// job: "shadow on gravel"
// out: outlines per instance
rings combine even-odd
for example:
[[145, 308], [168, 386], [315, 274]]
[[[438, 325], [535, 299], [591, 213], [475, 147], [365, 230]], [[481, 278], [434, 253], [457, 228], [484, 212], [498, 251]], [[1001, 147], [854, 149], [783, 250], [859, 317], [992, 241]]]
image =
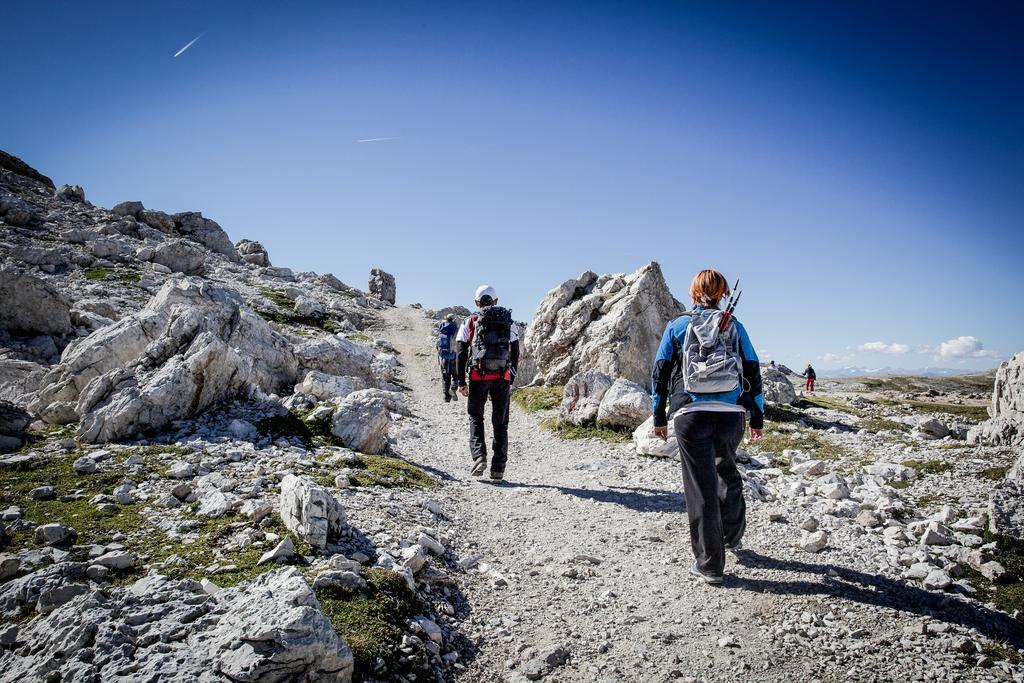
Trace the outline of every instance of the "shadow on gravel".
[[814, 580], [776, 581], [743, 577], [727, 577], [725, 585], [763, 593], [798, 595], [819, 595], [824, 593], [870, 605], [921, 615], [975, 629], [993, 639], [1006, 641], [1016, 648], [1024, 647], [1024, 629], [1018, 621], [1003, 613], [986, 607], [980, 603], [970, 602], [931, 592], [883, 577], [829, 564], [812, 564], [795, 560], [787, 560], [770, 557], [745, 549], [736, 560], [742, 565], [755, 568], [822, 575], [822, 582]]
[[558, 491], [564, 494], [605, 503], [613, 503], [638, 512], [685, 512], [686, 508], [683, 496], [680, 492], [634, 487], [608, 487], [604, 489], [588, 489], [540, 484], [533, 484], [506, 482], [508, 487], [549, 489]]

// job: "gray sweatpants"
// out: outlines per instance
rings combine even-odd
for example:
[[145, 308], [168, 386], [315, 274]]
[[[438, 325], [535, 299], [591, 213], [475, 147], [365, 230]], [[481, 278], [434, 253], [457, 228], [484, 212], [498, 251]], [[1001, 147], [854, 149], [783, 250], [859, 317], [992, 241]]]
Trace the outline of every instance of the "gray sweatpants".
[[745, 432], [745, 414], [740, 412], [695, 411], [676, 415], [674, 425], [681, 456], [683, 479], [692, 548], [701, 571], [710, 575], [722, 575], [725, 567], [725, 545], [739, 543], [745, 529], [745, 505], [742, 480], [736, 466], [735, 454]]

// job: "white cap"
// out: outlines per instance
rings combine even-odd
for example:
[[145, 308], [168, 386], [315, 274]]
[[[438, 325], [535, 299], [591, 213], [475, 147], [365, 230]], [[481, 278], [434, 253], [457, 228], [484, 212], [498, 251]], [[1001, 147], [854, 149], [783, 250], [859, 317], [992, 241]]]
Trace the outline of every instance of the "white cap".
[[493, 287], [489, 285], [482, 285], [477, 288], [474, 299], [476, 301], [481, 301], [485, 296], [490, 298], [493, 301], [497, 300], [497, 294]]

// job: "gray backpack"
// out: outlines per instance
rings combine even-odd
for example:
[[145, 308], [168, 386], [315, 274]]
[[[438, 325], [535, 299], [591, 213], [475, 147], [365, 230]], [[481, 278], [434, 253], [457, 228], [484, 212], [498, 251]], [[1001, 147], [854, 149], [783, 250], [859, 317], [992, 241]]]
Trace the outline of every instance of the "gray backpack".
[[715, 309], [693, 311], [683, 314], [690, 316], [682, 347], [684, 390], [696, 394], [720, 393], [734, 391], [742, 385], [742, 362], [739, 333], [731, 319], [727, 319], [723, 330], [722, 325], [723, 312]]

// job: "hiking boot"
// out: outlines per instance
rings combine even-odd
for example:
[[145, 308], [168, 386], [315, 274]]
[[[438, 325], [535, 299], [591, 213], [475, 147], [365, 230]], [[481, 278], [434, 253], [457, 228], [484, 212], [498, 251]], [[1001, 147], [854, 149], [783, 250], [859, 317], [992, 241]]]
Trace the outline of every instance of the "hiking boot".
[[471, 475], [475, 477], [483, 476], [484, 472], [486, 468], [486, 463], [482, 461], [478, 462], [475, 462], [471, 471]]
[[738, 556], [743, 549], [742, 541], [738, 541], [732, 544], [725, 544], [726, 551]]
[[499, 472], [491, 471], [488, 477], [495, 483], [500, 483], [503, 479], [503, 472]]
[[720, 575], [713, 575], [702, 572], [697, 563], [694, 563], [690, 570], [690, 575], [701, 579], [711, 585], [721, 585], [723, 581], [723, 577]]
[[447, 403], [451, 402], [452, 398], [449, 394], [445, 394], [444, 397], [444, 401]]

